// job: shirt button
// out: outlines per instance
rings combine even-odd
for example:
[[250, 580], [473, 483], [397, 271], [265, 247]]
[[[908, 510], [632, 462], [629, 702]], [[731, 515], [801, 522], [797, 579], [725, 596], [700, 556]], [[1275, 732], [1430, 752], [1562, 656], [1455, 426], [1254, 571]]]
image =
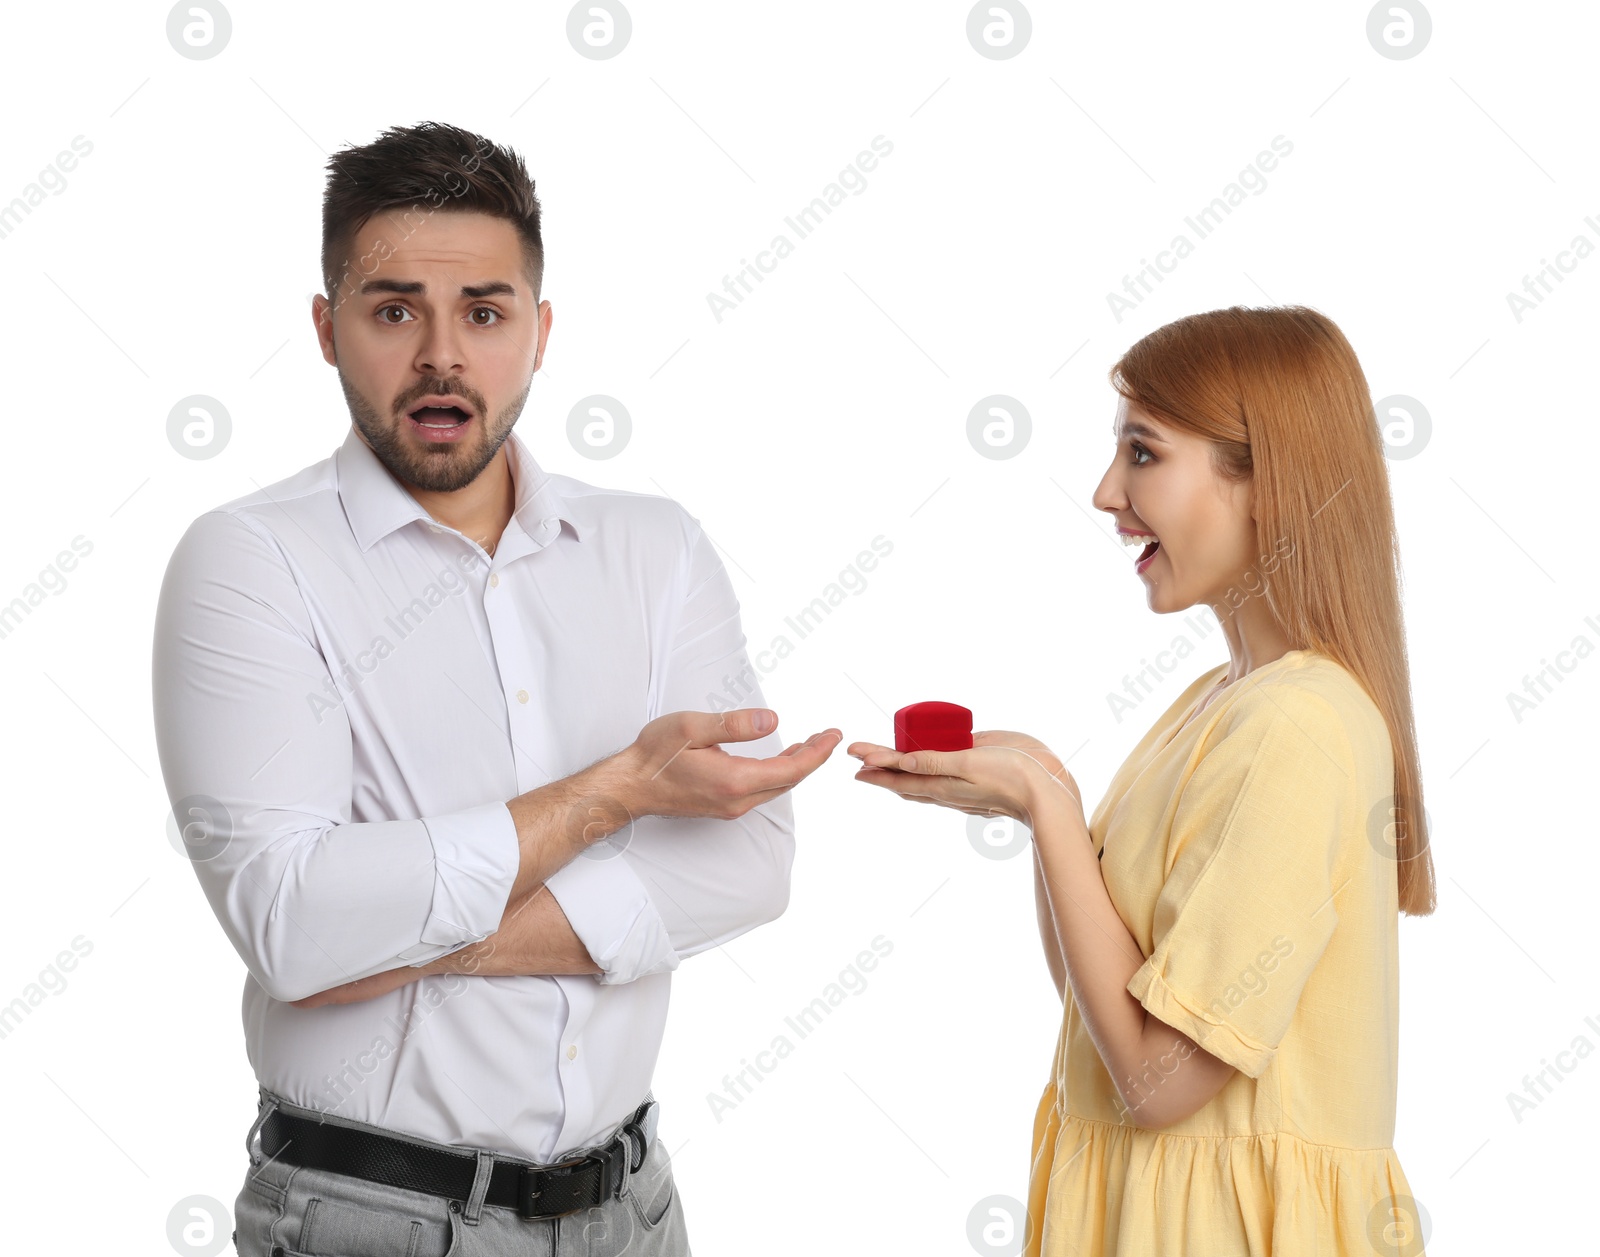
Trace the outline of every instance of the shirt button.
[[498, 573], [492, 573], [489, 578], [488, 584], [492, 587], [497, 587], [499, 580]]
[[431, 523], [427, 525], [430, 532], [437, 533], [442, 532], [442, 528], [436, 524]]
[[567, 1054], [568, 1059], [575, 1059], [578, 1050], [576, 1045], [568, 1045]]
[[519, 689], [516, 693], [516, 697], [519, 702], [525, 704], [529, 701], [529, 697], [528, 692], [524, 689]]

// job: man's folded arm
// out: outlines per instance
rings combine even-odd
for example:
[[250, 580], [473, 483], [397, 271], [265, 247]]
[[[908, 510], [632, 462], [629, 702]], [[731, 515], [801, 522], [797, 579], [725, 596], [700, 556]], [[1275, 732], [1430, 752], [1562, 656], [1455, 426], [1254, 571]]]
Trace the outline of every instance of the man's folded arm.
[[289, 561], [275, 541], [242, 516], [219, 510], [199, 516], [180, 539], [168, 566], [157, 606], [153, 659], [155, 731], [164, 781], [196, 873], [223, 928], [255, 980], [276, 1000], [290, 1001], [403, 964], [419, 965], [483, 938], [498, 927], [520, 864], [516, 827], [506, 803], [496, 801], [417, 819], [352, 824], [353, 740], [341, 696], [318, 646]]
[[[733, 819], [644, 816], [556, 871], [545, 882], [602, 973], [596, 981], [610, 985], [677, 968], [681, 961], [777, 918], [787, 907], [795, 843], [792, 795], [786, 792]], [[668, 644], [650, 703], [651, 718], [675, 711], [718, 711], [766, 705], [746, 650], [738, 601], [720, 558], [697, 521], [683, 512], [687, 554], [678, 576]], [[726, 744], [728, 754], [767, 759], [782, 750], [785, 739], [776, 731], [757, 740]]]

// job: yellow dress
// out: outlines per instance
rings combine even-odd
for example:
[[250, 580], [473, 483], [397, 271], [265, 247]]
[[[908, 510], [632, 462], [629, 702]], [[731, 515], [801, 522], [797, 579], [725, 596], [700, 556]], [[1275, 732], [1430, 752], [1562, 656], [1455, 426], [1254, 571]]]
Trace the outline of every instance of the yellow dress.
[[[1228, 669], [1225, 664], [1199, 677], [1156, 722], [1119, 769], [1089, 823], [1112, 901], [1147, 959], [1127, 987], [1149, 1012], [1238, 1070], [1211, 1100], [1189, 1117], [1158, 1130], [1135, 1124], [1083, 1023], [1069, 984], [1052, 1072], [1036, 1111], [1029, 1189], [1026, 1257], [1300, 1257], [1420, 1257], [1423, 1239], [1410, 1189], [1393, 1148], [1398, 1052], [1398, 898], [1395, 862], [1383, 847], [1394, 772], [1390, 737], [1377, 707], [1351, 672], [1320, 652], [1295, 649], [1227, 686], [1184, 728], [1183, 721]], [[1132, 1097], [1136, 1107], [1181, 1061], [1175, 1055], [1153, 1061]]]

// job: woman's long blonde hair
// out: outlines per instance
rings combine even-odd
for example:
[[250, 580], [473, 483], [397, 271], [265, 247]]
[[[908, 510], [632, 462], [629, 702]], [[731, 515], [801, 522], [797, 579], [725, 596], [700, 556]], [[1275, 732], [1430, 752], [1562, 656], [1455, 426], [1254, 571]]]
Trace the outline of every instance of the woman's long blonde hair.
[[1367, 383], [1352, 347], [1332, 320], [1306, 307], [1228, 308], [1185, 317], [1155, 330], [1133, 345], [1109, 373], [1118, 394], [1168, 425], [1213, 442], [1213, 468], [1233, 483], [1253, 479], [1260, 555], [1266, 556], [1288, 541], [1292, 560], [1279, 564], [1263, 592], [1294, 648], [1316, 650], [1339, 662], [1360, 681], [1388, 723], [1394, 755], [1393, 853], [1397, 863], [1400, 911], [1425, 916], [1436, 907], [1436, 887], [1421, 786], [1400, 595], [1400, 564], [1386, 461]]

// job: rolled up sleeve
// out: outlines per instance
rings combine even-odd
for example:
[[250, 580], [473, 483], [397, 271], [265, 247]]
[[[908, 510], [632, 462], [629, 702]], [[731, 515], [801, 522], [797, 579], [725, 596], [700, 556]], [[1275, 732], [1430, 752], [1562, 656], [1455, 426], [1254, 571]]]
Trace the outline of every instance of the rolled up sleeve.
[[486, 937], [499, 926], [520, 859], [514, 823], [504, 801], [413, 819], [352, 823], [354, 747], [344, 705], [319, 699], [332, 690], [331, 678], [290, 564], [272, 537], [240, 515], [219, 509], [199, 516], [180, 539], [167, 568], [156, 614], [152, 676], [156, 739], [163, 777], [185, 848], [213, 911], [255, 981], [274, 999], [290, 1001], [406, 963], [419, 964]]
[[498, 928], [521, 857], [515, 823], [505, 802], [496, 802], [424, 818], [434, 857], [434, 888], [429, 913], [417, 946], [399, 954], [401, 959], [418, 966], [484, 937]]

